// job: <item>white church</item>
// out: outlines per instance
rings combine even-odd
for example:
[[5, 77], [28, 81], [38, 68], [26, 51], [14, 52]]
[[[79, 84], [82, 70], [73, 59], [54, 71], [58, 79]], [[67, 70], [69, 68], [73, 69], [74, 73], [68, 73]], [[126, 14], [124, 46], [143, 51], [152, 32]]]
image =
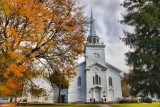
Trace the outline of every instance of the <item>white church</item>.
[[66, 93], [68, 97], [68, 102], [74, 102], [78, 101], [87, 102], [96, 101], [94, 102], [106, 101], [116, 101], [120, 98], [122, 98], [121, 81], [121, 75], [120, 77], [121, 70], [111, 65], [105, 61], [105, 46], [104, 44], [99, 42], [99, 37], [96, 33], [96, 31], [94, 25], [93, 16], [91, 12], [91, 14], [90, 33], [87, 39], [87, 44], [85, 48], [85, 61], [80, 64], [79, 65], [76, 69], [77, 74], [73, 81], [71, 83], [70, 81], [70, 86], [68, 90], [68, 93]]
[[[112, 101], [116, 101], [120, 98], [122, 98], [121, 81], [121, 75], [120, 77], [121, 70], [111, 65], [105, 61], [105, 46], [104, 44], [99, 42], [99, 37], [96, 33], [95, 27], [94, 24], [92, 12], [91, 13], [90, 33], [87, 39], [87, 43], [85, 49], [85, 61], [80, 64], [79, 65], [76, 69], [77, 74], [74, 78], [70, 83], [69, 89], [65, 89], [61, 90], [61, 95], [65, 96], [64, 98], [66, 103], [67, 102], [98, 102], [107, 101], [105, 102]], [[43, 78], [39, 77], [35, 79], [33, 79], [33, 82], [41, 88], [45, 89], [47, 93], [45, 97], [43, 96], [35, 97], [30, 93], [24, 93], [22, 97], [22, 99], [26, 99], [28, 103], [29, 102], [43, 102], [52, 103], [57, 102], [58, 91], [53, 90], [51, 85], [49, 81]]]

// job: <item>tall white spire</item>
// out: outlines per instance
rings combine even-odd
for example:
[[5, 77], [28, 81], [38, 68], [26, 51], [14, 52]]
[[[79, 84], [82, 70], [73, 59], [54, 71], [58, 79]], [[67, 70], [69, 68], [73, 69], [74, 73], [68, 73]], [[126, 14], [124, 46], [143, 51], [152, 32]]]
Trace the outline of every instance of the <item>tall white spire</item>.
[[93, 16], [92, 7], [91, 8], [91, 16], [90, 29], [90, 33], [87, 39], [88, 43], [92, 43], [96, 44], [99, 43], [99, 38], [97, 34], [96, 33], [95, 27], [94, 24]]
[[91, 16], [90, 29], [90, 35], [88, 36], [97, 36], [94, 24], [93, 16], [92, 7], [91, 5]]

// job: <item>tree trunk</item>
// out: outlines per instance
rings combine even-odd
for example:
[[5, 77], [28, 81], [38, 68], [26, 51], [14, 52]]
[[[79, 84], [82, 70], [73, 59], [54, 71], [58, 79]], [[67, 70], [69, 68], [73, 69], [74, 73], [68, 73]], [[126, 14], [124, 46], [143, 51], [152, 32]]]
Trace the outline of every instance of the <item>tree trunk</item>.
[[17, 102], [17, 97], [15, 97], [15, 102]]
[[10, 100], [11, 103], [13, 98], [13, 97], [11, 97]]
[[61, 88], [59, 88], [59, 95], [58, 102], [61, 103]]

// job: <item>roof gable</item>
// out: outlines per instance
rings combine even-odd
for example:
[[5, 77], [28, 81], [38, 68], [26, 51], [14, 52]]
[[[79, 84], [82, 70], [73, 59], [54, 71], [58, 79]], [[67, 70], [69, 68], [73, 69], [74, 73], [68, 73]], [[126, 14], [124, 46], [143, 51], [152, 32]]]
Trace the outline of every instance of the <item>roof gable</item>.
[[116, 67], [106, 62], [106, 66], [118, 72], [119, 73], [123, 72], [122, 71]]
[[[103, 65], [97, 62], [94, 63], [89, 66], [85, 68], [88, 69], [89, 69], [93, 66], [96, 65], [102, 68], [103, 71], [105, 71], [109, 68], [113, 69], [114, 70], [119, 73], [123, 72], [122, 71], [116, 67], [106, 62], [106, 66]], [[84, 61], [77, 66], [79, 66], [83, 65], [87, 62], [85, 61]]]
[[96, 62], [90, 65], [91, 66], [86, 67], [86, 69], [90, 69], [91, 67], [96, 65], [102, 68], [102, 71], [106, 71], [107, 69], [107, 67], [99, 63]]

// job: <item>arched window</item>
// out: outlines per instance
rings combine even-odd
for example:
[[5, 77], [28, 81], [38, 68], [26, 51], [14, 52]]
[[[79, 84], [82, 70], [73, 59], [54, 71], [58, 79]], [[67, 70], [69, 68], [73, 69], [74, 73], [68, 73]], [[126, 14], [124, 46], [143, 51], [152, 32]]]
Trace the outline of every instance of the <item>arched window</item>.
[[78, 86], [81, 86], [81, 77], [78, 77]]
[[95, 78], [93, 76], [93, 86], [95, 83]]
[[99, 77], [99, 85], [101, 85], [101, 77]]
[[95, 78], [95, 84], [98, 84], [98, 75], [96, 75]]
[[110, 76], [109, 78], [109, 86], [113, 86], [112, 82], [112, 78]]

